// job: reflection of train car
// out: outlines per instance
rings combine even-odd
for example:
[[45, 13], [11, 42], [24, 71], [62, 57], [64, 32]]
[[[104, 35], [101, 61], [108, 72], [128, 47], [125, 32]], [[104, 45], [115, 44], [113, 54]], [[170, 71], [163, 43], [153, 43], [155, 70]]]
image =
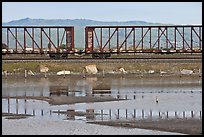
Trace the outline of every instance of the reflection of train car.
[[63, 95], [67, 95], [68, 93], [68, 87], [66, 86], [50, 86], [50, 96], [53, 95], [57, 95], [58, 96]]
[[110, 94], [111, 92], [111, 86], [107, 84], [100, 84], [93, 86], [92, 90], [92, 94]]

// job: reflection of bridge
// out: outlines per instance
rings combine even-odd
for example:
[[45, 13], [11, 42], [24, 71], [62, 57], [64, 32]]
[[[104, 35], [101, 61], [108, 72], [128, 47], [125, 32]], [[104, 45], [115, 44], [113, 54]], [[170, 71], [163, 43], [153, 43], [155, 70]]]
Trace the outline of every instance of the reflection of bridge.
[[78, 38], [74, 39], [74, 27], [66, 26], [2, 26], [2, 48], [4, 44], [4, 49], [2, 49], [2, 53], [15, 54], [41, 54], [62, 53], [66, 54], [83, 53], [91, 54], [120, 53], [163, 53], [161, 52], [169, 53], [173, 53], [177, 52], [182, 53], [202, 53], [202, 25], [190, 25], [186, 26], [85, 26], [85, 39], [84, 48], [81, 50], [77, 50], [74, 46], [74, 40], [80, 39]]

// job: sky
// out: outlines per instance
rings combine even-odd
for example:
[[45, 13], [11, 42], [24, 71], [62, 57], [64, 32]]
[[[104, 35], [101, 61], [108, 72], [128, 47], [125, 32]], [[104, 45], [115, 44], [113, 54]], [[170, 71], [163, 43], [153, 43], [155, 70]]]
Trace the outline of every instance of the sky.
[[153, 23], [161, 23], [182, 25], [185, 24], [197, 24], [202, 25], [202, 2], [2, 2], [2, 22], [8, 22], [13, 20], [17, 20], [29, 17], [29, 18], [34, 19], [88, 19], [100, 21], [132, 21], [134, 20], [145, 21]]

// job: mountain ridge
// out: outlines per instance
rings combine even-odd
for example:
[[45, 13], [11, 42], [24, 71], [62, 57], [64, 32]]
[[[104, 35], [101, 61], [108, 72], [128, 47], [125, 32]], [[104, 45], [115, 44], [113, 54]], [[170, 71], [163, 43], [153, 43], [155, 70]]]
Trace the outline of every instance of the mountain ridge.
[[18, 20], [14, 20], [7, 22], [2, 23], [2, 26], [17, 26], [36, 25], [48, 25], [61, 26], [66, 25], [75, 26], [79, 26], [96, 25], [165, 25], [161, 23], [155, 23], [138, 20], [124, 21], [100, 21], [88, 19], [32, 19], [27, 17], [27, 18], [20, 19]]

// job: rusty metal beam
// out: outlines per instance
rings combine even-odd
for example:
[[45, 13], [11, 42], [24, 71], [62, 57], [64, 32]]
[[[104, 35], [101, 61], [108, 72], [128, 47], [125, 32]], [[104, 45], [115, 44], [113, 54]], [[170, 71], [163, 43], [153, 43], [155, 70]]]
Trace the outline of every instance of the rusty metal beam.
[[7, 52], [9, 48], [9, 32], [8, 34], [9, 29], [8, 27], [7, 32], [7, 45], [8, 47]]
[[[158, 38], [154, 44], [153, 43], [153, 48], [154, 46], [158, 41], [158, 50], [160, 46], [159, 42], [160, 38], [162, 35], [163, 34], [164, 34], [165, 30], [164, 28], [163, 32], [159, 26], [158, 31]], [[160, 30], [159, 32], [160, 29], [162, 32], [161, 34], [159, 34]]]
[[[166, 49], [168, 49], [168, 41], [170, 43], [173, 48], [173, 45], [168, 38], [167, 33], [168, 35], [167, 31], [167, 27], [166, 30], [166, 34], [164, 33], [160, 34], [163, 35], [166, 37]], [[160, 28], [160, 30], [161, 30], [161, 29]]]
[[174, 30], [174, 49], [176, 49], [176, 43], [177, 45], [176, 41], [177, 43], [176, 38], [176, 33], [177, 27], [175, 27]]
[[[110, 27], [109, 29], [109, 39], [110, 37]], [[108, 42], [109, 44], [109, 50], [110, 48], [110, 41]]]
[[117, 32], [117, 53], [119, 53], [120, 49], [118, 48], [119, 46], [119, 33], [118, 28], [116, 28]]
[[141, 28], [142, 30], [142, 34], [141, 32], [142, 37], [141, 42], [142, 40], [142, 51], [144, 47], [144, 43], [143, 40], [144, 42], [143, 31], [143, 27]]
[[40, 49], [39, 45], [37, 43], [34, 39], [34, 36], [33, 38], [34, 34], [32, 37], [31, 35], [27, 30], [25, 27], [25, 32], [27, 32], [27, 33], [30, 37], [32, 39], [33, 45], [32, 43], [34, 49], [34, 42], [38, 48], [39, 49]]
[[[86, 26], [85, 31], [85, 51], [91, 53], [94, 49], [95, 39], [97, 43], [100, 52], [104, 52], [105, 48], [108, 47], [109, 51], [112, 52], [111, 46], [117, 50], [117, 53], [122, 52], [129, 52], [128, 49], [129, 46], [133, 46], [133, 51], [137, 53], [137, 49], [141, 44], [141, 52], [146, 52], [146, 49], [152, 51], [154, 50], [156, 43], [158, 46], [156, 47], [160, 52], [162, 43], [166, 49], [174, 48], [175, 49], [181, 49], [185, 50], [187, 46], [187, 48], [192, 50], [196, 48], [200, 50], [197, 52], [201, 52], [202, 48], [202, 30], [201, 25], [181, 25], [177, 26], [172, 25], [170, 26]], [[44, 41], [45, 39], [49, 41], [50, 46], [48, 47], [50, 52], [52, 45], [56, 49], [57, 53], [60, 52], [60, 47], [64, 40], [65, 32], [66, 34], [66, 50], [71, 52], [74, 48], [74, 27], [60, 26], [1, 26], [7, 29], [6, 33], [7, 37], [6, 42], [8, 47], [12, 47], [13, 42], [14, 40], [14, 44], [15, 50], [18, 54], [18, 45], [23, 49], [23, 53], [26, 53], [26, 49], [30, 40], [32, 45], [31, 44], [34, 53], [35, 44], [40, 50], [40, 53], [43, 53]], [[51, 29], [56, 29], [57, 44], [51, 37]], [[36, 39], [35, 29], [40, 29], [40, 33], [38, 37], [40, 38], [40, 44]], [[182, 42], [181, 47], [177, 47], [178, 39], [178, 33], [181, 38]], [[19, 32], [22, 28], [23, 40], [21, 45], [20, 41]], [[149, 33], [149, 40], [147, 41], [146, 35]], [[96, 33], [96, 29], [99, 29], [99, 34]], [[65, 29], [61, 34], [61, 28]], [[114, 35], [116, 38], [116, 42], [113, 38]], [[44, 28], [49, 29], [48, 34], [46, 29]], [[119, 50], [123, 47], [123, 51]], [[16, 31], [12, 32], [13, 28]], [[114, 29], [113, 32], [109, 30]], [[139, 39], [137, 35], [135, 34], [139, 34]], [[156, 36], [151, 34], [158, 34]], [[164, 40], [162, 36], [166, 37]], [[118, 31], [122, 29], [124, 31]], [[31, 31], [28, 30], [30, 27]], [[131, 40], [130, 37], [132, 33]], [[42, 36], [45, 35], [45, 38]], [[27, 39], [27, 35], [29, 36]], [[129, 40], [131, 41], [129, 44]], [[103, 35], [105, 38], [104, 40]], [[157, 31], [157, 33], [154, 32]]]
[[[71, 35], [70, 42], [70, 49], [72, 50], [74, 47], [74, 27], [60, 26], [3, 26], [1, 27], [7, 29], [6, 32], [7, 37], [6, 39], [6, 43], [9, 47], [13, 47], [11, 45], [12, 40], [13, 41], [15, 42], [14, 48], [15, 46], [14, 53], [21, 53], [21, 52], [18, 51], [18, 46], [20, 46], [23, 52], [22, 53], [26, 53], [27, 52], [26, 49], [28, 45], [28, 42], [31, 40], [32, 53], [34, 53], [35, 45], [36, 45], [40, 52], [41, 53], [43, 53], [43, 49], [44, 45], [43, 41], [44, 41], [43, 37], [43, 33], [45, 35], [49, 42], [50, 43], [52, 43], [56, 50], [56, 47], [54, 43], [51, 38], [51, 33], [50, 29], [54, 28], [58, 30], [58, 37], [59, 35], [59, 29], [64, 28], [64, 29], [69, 28], [70, 34]], [[58, 43], [57, 46], [59, 47], [62, 43], [64, 39], [65, 31], [64, 31], [62, 35], [62, 38], [58, 39], [57, 38]], [[49, 37], [48, 35], [44, 29], [46, 29], [44, 28], [49, 29]], [[41, 29], [39, 30], [39, 34], [35, 34], [35, 30], [37, 29]], [[35, 38], [37, 36], [38, 36], [40, 41], [38, 43]], [[13, 40], [9, 38], [9, 37], [10, 34], [13, 36], [11, 37], [15, 39]], [[18, 37], [21, 33], [23, 36], [23, 38]], [[22, 44], [20, 43], [20, 39], [22, 40]], [[14, 29], [14, 32], [12, 32], [12, 29]], [[29, 28], [32, 31], [28, 31]], [[29, 38], [31, 39], [27, 40], [29, 36]], [[51, 50], [50, 48], [49, 51]], [[21, 30], [22, 28], [22, 32]]]
[[15, 35], [16, 39], [14, 40], [16, 40], [15, 44], [16, 42], [15, 46], [16, 44], [16, 48], [15, 52], [17, 52], [17, 41], [18, 43], [17, 38], [17, 28], [15, 28]]
[[[8, 30], [17, 42], [21, 47], [23, 51], [23, 46], [21, 44], [18, 40], [17, 38], [9, 28], [6, 30]], [[7, 32], [7, 34], [8, 34], [8, 33]]]
[[65, 32], [65, 31], [64, 29], [63, 35], [60, 42], [60, 46], [61, 46], [64, 38]]
[[149, 27], [150, 31], [150, 43], [149, 41], [150, 45], [150, 49], [152, 49], [151, 40], [151, 27]]
[[[145, 32], [145, 34], [143, 35], [143, 30], [142, 30], [142, 39], [139, 41], [139, 43], [138, 43], [136, 48], [138, 48], [139, 45], [140, 45], [141, 42], [143, 43], [143, 40], [146, 35], [150, 29], [149, 27], [148, 30]], [[142, 46], [143, 47], [143, 46]], [[143, 49], [143, 48], [142, 49]]]
[[135, 37], [136, 33], [135, 35], [135, 28], [132, 29], [134, 29], [133, 34], [133, 50], [135, 51], [136, 50], [135, 45], [136, 40], [135, 39], [136, 35]]
[[26, 36], [25, 29], [27, 28], [24, 28], [24, 47], [23, 51], [25, 54], [26, 50]]
[[88, 28], [143, 28], [141, 27], [146, 28], [152, 27], [151, 28], [167, 27], [171, 28], [172, 26], [172, 28], [179, 27], [192, 27], [190, 26], [197, 27], [203, 27], [200, 25], [161, 25], [155, 26], [147, 25], [143, 26], [145, 25], [139, 26], [135, 26], [129, 25], [131, 26], [85, 26]]
[[188, 43], [186, 41], [184, 37], [184, 29], [183, 32], [183, 36], [181, 33], [178, 29], [177, 27], [176, 29], [177, 31], [182, 38], [183, 40], [183, 51], [185, 48], [184, 41], [188, 46], [189, 47], [190, 47]]
[[[106, 46], [110, 41], [112, 38], [117, 30], [118, 31], [118, 29], [116, 28], [104, 45], [102, 49], [104, 49]], [[117, 40], [118, 40], [118, 36], [117, 36]], [[118, 46], [118, 43], [117, 46]], [[117, 49], [119, 49], [117, 48]], [[118, 35], [118, 34], [117, 34]]]
[[168, 28], [166, 26], [166, 37], [165, 35], [166, 39], [166, 49], [168, 49], [168, 40], [169, 42], [168, 37]]
[[[32, 28], [32, 39], [33, 37], [32, 46], [32, 47], [34, 53], [34, 38], [35, 40], [34, 35], [34, 28]], [[37, 45], [37, 44], [36, 43], [36, 45]]]
[[[130, 32], [129, 32], [127, 36], [126, 35], [125, 33], [125, 38], [121, 45], [120, 44], [119, 50], [123, 45], [125, 42], [127, 45], [126, 41], [128, 37], [129, 37], [133, 30], [133, 27]], [[128, 45], [124, 46], [126, 47], [125, 50], [128, 50], [126, 49], [127, 47], [126, 46]]]
[[54, 43], [47, 34], [44, 30], [45, 29], [41, 28], [41, 50], [42, 48], [42, 31], [44, 33], [47, 38], [48, 38], [51, 43], [55, 48], [57, 51], [57, 48]]
[[100, 51], [102, 51], [102, 27], [100, 30]]
[[192, 32], [193, 34], [192, 26], [191, 29], [191, 37], [190, 44], [191, 46], [190, 48], [192, 51], [193, 47], [193, 37]]
[[94, 35], [96, 38], [98, 46], [99, 48], [100, 45], [97, 35], [95, 31], [96, 30], [93, 30], [95, 35]]
[[[95, 31], [94, 32], [99, 48], [101, 44], [101, 43], [105, 43], [100, 51], [103, 52], [108, 43], [109, 45], [109, 51], [112, 51], [110, 47], [110, 43], [114, 40], [112, 38], [116, 32], [117, 30], [116, 39], [116, 43], [118, 54], [123, 45], [126, 52], [129, 45], [128, 41], [131, 34], [132, 34], [132, 43], [133, 49], [136, 53], [139, 45], [142, 43], [141, 47], [142, 53], [144, 49], [150, 49], [150, 51], [153, 51], [153, 48], [155, 48], [155, 44], [159, 45], [157, 47], [158, 51], [162, 50], [161, 49], [161, 45], [160, 41], [162, 40], [163, 41], [164, 40], [160, 38], [163, 36], [165, 37], [164, 42], [166, 43], [164, 43], [167, 50], [171, 48], [172, 49], [173, 48], [174, 50], [177, 49], [177, 33], [176, 35], [177, 31], [182, 38], [183, 40], [183, 48], [181, 49], [184, 49], [184, 44], [188, 45], [189, 48], [189, 45], [187, 41], [187, 38], [185, 38], [185, 29], [182, 33], [184, 34], [181, 34], [180, 30], [178, 29], [179, 27], [183, 29], [187, 28], [192, 27], [192, 36], [194, 31], [196, 35], [199, 39], [199, 45], [201, 45], [201, 37], [199, 36], [201, 33], [201, 29], [199, 29], [199, 35], [198, 32], [193, 28], [196, 27], [200, 27], [199, 25], [197, 26], [193, 25], [188, 25], [184, 26], [180, 25], [181, 26], [88, 26], [85, 28], [92, 29], [100, 29], [100, 40], [99, 40]], [[107, 41], [103, 41], [105, 40], [101, 36], [105, 34], [105, 30], [103, 34], [103, 29], [108, 29], [108, 33], [106, 34], [108, 37]], [[148, 33], [149, 31], [149, 47], [147, 47], [147, 44], [145, 40], [145, 37]], [[121, 37], [119, 29], [124, 29], [124, 36]], [[152, 36], [152, 33], [156, 33], [154, 32], [157, 30], [158, 34], [155, 38], [155, 35], [153, 40]], [[169, 32], [174, 32], [174, 33], [171, 38], [171, 41], [169, 37]], [[141, 34], [141, 38], [138, 39], [136, 36], [136, 33]], [[111, 35], [110, 30], [112, 28], [116, 29], [115, 30]], [[141, 32], [137, 32], [136, 28], [140, 28], [141, 30]], [[129, 28], [133, 29], [129, 32], [127, 32], [127, 28], [128, 30]], [[192, 41], [191, 49], [193, 48], [194, 44]], [[137, 39], [139, 43], [138, 42], [136, 46], [136, 39]], [[119, 41], [122, 40], [121, 44], [119, 44]], [[146, 33], [145, 31], [144, 33], [144, 29], [147, 29]], [[153, 27], [155, 29], [152, 31]], [[93, 47], [91, 48], [94, 48], [94, 45], [92, 45]], [[174, 44], [172, 43], [173, 41], [174, 43]], [[173, 29], [168, 29], [171, 28]], [[133, 30], [133, 35], [132, 33]], [[156, 38], [156, 42], [155, 40]]]
[[60, 50], [60, 46], [59, 43], [60, 45], [59, 40], [59, 28], [57, 28], [57, 49], [58, 53]]
[[72, 28], [75, 26], [2, 26], [2, 28], [65, 28], [70, 27], [68, 28]]
[[199, 48], [201, 51], [201, 41], [202, 43], [201, 36], [201, 28], [203, 27], [199, 27], [199, 33], [200, 39], [199, 44]]

